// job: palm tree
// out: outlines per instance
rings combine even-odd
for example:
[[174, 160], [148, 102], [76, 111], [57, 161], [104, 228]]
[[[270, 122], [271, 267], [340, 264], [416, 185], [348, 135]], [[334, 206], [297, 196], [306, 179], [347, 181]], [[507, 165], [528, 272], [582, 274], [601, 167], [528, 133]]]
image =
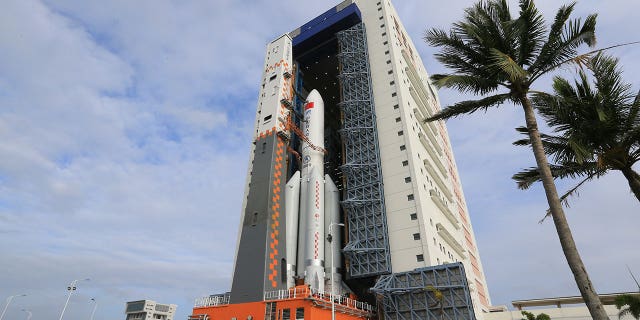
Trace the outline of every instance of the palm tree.
[[[435, 29], [428, 30], [424, 38], [428, 43], [442, 49], [435, 57], [448, 68], [453, 69], [453, 73], [433, 75], [432, 80], [437, 87], [446, 87], [482, 96], [479, 100], [463, 101], [445, 108], [426, 120], [431, 121], [446, 119], [494, 107], [510, 101], [523, 108], [534, 155], [545, 191], [546, 196], [563, 251], [578, 287], [593, 319], [609, 319], [595, 291], [575, 244], [561, 204], [543, 147], [533, 107], [529, 96], [530, 88], [537, 79], [561, 66], [582, 56], [577, 56], [577, 49], [584, 44], [591, 46], [595, 44], [596, 15], [588, 15], [585, 20], [569, 18], [576, 4], [562, 6], [557, 12], [551, 26], [547, 29], [545, 21], [531, 0], [520, 0], [518, 18], [512, 18], [506, 0], [486, 0], [477, 3], [466, 10], [462, 21], [454, 23], [450, 31]], [[507, 89], [503, 92], [495, 94], [501, 88]]]
[[621, 318], [626, 315], [630, 315], [636, 319], [640, 319], [640, 298], [637, 296], [626, 294], [616, 297], [615, 304], [618, 310], [620, 310], [618, 315], [620, 319]]
[[[539, 112], [557, 135], [542, 135], [543, 145], [547, 154], [551, 155], [557, 164], [551, 166], [552, 175], [557, 178], [580, 177], [584, 179], [560, 198], [564, 200], [573, 193], [585, 182], [603, 175], [612, 170], [621, 171], [636, 197], [640, 202], [640, 175], [633, 169], [633, 165], [640, 161], [640, 94], [634, 95], [630, 90], [630, 86], [622, 81], [620, 69], [616, 66], [619, 60], [599, 53], [586, 64], [593, 74], [594, 82], [593, 89], [586, 73], [581, 70], [573, 86], [569, 81], [559, 77], [554, 78], [553, 89], [555, 94], [538, 93], [531, 99]], [[513, 176], [521, 189], [525, 189], [540, 178], [537, 168], [530, 168]], [[529, 145], [529, 139], [523, 139], [513, 143], [517, 145]], [[526, 132], [525, 127], [518, 130]]]

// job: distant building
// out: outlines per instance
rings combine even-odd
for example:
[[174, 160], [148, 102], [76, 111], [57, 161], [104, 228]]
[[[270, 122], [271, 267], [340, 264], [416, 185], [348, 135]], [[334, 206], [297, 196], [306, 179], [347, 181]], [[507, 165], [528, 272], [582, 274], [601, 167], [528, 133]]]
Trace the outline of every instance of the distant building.
[[[592, 319], [586, 306], [581, 296], [572, 296], [570, 297], [562, 297], [520, 300], [512, 301], [512, 305], [518, 310], [508, 310], [506, 306], [496, 306], [491, 308], [490, 313], [484, 315], [484, 320], [506, 320], [523, 319], [524, 317], [520, 311], [527, 311], [537, 315], [544, 313], [548, 315], [551, 319], [558, 320], [564, 319], [571, 320], [587, 320]], [[617, 319], [619, 310], [614, 305], [615, 298], [621, 295], [626, 294], [636, 296], [640, 296], [637, 292], [630, 292], [626, 293], [621, 293], [601, 294], [600, 298], [603, 304], [605, 310], [610, 319]]]
[[141, 300], [135, 301], [127, 302], [125, 312], [126, 316], [126, 320], [148, 320], [152, 319], [173, 320], [178, 305], [172, 304], [161, 304], [151, 300]]

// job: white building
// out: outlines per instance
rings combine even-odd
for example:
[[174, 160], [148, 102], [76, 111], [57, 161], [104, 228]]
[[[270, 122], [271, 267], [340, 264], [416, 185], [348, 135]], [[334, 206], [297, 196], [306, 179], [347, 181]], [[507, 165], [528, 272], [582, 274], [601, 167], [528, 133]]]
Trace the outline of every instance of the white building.
[[177, 305], [173, 304], [161, 304], [151, 300], [141, 300], [135, 301], [127, 302], [125, 312], [126, 316], [126, 320], [150, 320], [154, 319], [167, 320], [173, 320], [176, 311]]
[[448, 135], [444, 122], [424, 123], [425, 119], [441, 109], [436, 90], [430, 83], [428, 74], [416, 49], [389, 0], [375, 1], [356, 1], [362, 12], [366, 28], [380, 149], [392, 264], [394, 272], [411, 270], [417, 267], [429, 266], [459, 261], [464, 263], [477, 311], [487, 312], [491, 304], [475, 238]]
[[[558, 320], [588, 320], [592, 318], [581, 296], [572, 296], [568, 297], [544, 298], [512, 301], [512, 306], [518, 310], [508, 310], [506, 306], [496, 307], [492, 308], [491, 312], [484, 316], [484, 320], [506, 320], [523, 319], [522, 311], [527, 311], [537, 316], [542, 313], [547, 314], [551, 319]], [[626, 294], [638, 297], [640, 296], [637, 292], [628, 292], [626, 293], [619, 293], [603, 294], [599, 295], [605, 310], [610, 319], [618, 319], [619, 310], [615, 306], [615, 298], [621, 295]], [[633, 319], [631, 315], [619, 319]]]

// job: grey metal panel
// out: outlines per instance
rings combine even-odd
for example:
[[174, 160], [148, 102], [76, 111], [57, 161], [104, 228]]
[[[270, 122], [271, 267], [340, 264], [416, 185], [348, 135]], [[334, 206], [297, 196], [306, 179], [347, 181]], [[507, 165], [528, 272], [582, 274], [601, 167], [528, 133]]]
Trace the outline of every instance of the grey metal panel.
[[[382, 298], [382, 304], [385, 320], [476, 320], [463, 263], [456, 263], [416, 269], [412, 271], [392, 274], [380, 277], [375, 285], [371, 290]], [[434, 289], [442, 293], [442, 299], [437, 299]]]
[[286, 182], [286, 151], [283, 143], [277, 135], [271, 134], [265, 137], [257, 139], [254, 154], [253, 167], [241, 233], [236, 266], [232, 286], [230, 302], [235, 303], [262, 301], [264, 296], [264, 291], [278, 290], [286, 288], [286, 278], [281, 273], [281, 265], [286, 253], [285, 242], [286, 218], [284, 212], [284, 186]]
[[368, 52], [364, 25], [360, 23], [350, 28], [336, 33], [340, 49], [338, 56], [340, 67], [341, 103], [339, 104], [343, 117], [341, 133], [345, 152], [344, 163], [341, 167], [345, 177], [344, 199], [342, 204], [347, 216], [349, 241], [343, 251], [349, 259], [349, 275], [354, 278], [372, 276], [391, 273], [388, 236], [378, 137], [371, 82]]

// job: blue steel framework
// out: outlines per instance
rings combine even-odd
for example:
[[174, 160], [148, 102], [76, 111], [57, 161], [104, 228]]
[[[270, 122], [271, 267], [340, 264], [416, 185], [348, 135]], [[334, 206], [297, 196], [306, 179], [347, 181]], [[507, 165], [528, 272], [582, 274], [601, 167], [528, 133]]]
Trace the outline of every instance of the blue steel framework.
[[336, 34], [340, 50], [338, 56], [340, 68], [341, 101], [339, 105], [342, 111], [343, 121], [341, 132], [344, 148], [344, 163], [341, 168], [345, 178], [345, 186], [342, 203], [348, 222], [348, 242], [343, 251], [349, 258], [349, 273], [352, 278], [372, 276], [391, 273], [390, 257], [379, 148], [368, 58], [366, 37], [364, 25], [360, 23]]
[[[382, 304], [382, 309], [385, 320], [476, 320], [465, 273], [462, 263], [456, 263], [416, 269], [411, 271], [382, 276], [371, 290], [377, 295]], [[438, 299], [436, 294], [437, 290], [442, 294], [442, 298]]]

